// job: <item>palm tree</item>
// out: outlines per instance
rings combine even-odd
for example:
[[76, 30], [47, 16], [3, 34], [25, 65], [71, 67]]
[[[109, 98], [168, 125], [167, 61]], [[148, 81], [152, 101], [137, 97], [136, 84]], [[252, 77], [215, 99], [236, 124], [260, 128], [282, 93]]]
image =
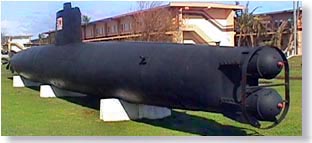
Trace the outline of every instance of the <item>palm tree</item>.
[[91, 21], [91, 17], [90, 17], [86, 15], [82, 15], [82, 21], [81, 21], [84, 28], [84, 39], [86, 39], [86, 28], [90, 21]]
[[44, 44], [44, 39], [47, 37], [42, 33], [38, 35], [39, 41], [40, 46], [42, 44]]
[[[239, 33], [238, 46], [241, 46], [243, 41], [245, 46], [246, 45], [253, 47], [257, 45], [257, 38], [258, 40], [260, 36], [265, 33], [266, 30], [264, 26], [261, 24], [260, 19], [258, 16], [254, 16], [253, 14], [259, 7], [254, 8], [250, 13], [248, 8], [249, 4], [249, 1], [248, 1], [244, 10], [238, 11], [236, 13], [236, 27]], [[256, 34], [256, 42], [253, 35]], [[236, 5], [239, 5], [239, 2], [235, 2]], [[250, 42], [247, 41], [251, 40], [250, 41]], [[249, 40], [247, 39], [250, 38]]]
[[272, 44], [272, 46], [278, 47], [278, 48], [282, 49], [282, 42], [283, 34], [285, 31], [287, 27], [288, 22], [287, 21], [283, 21], [279, 27], [277, 29], [275, 35], [273, 35], [271, 40]]

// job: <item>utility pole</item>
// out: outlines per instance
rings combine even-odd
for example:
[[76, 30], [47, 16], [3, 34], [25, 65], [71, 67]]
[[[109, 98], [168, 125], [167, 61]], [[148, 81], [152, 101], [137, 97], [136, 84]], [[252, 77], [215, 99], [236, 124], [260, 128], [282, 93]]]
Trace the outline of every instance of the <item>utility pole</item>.
[[293, 32], [294, 36], [294, 54], [297, 55], [298, 53], [298, 49], [297, 45], [298, 47], [297, 40], [297, 26], [299, 14], [298, 7], [299, 9], [299, 1], [293, 1], [293, 11], [294, 27], [294, 32], [293, 30], [294, 34]]
[[297, 14], [296, 19], [297, 23], [296, 21], [297, 25], [296, 32], [296, 38], [297, 36], [296, 41], [296, 45], [297, 43], [296, 48], [296, 53], [295, 53], [297, 56], [298, 52], [298, 48], [299, 50], [298, 45], [299, 47], [298, 40], [298, 27], [299, 19], [300, 9], [299, 4], [299, 0], [297, 2], [297, 9], [296, 7]]

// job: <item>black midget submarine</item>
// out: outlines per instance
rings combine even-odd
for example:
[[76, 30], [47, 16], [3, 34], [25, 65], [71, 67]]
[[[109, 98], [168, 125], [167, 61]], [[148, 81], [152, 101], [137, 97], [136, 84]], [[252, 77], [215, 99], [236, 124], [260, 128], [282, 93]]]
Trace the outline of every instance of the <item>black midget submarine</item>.
[[[252, 48], [235, 47], [235, 48], [200, 45], [165, 43], [131, 42], [109, 42], [83, 43], [81, 37], [81, 13], [78, 7], [71, 8], [71, 3], [65, 3], [63, 10], [57, 11], [56, 22], [56, 45], [50, 45], [33, 47], [18, 53], [13, 56], [10, 62], [15, 72], [25, 79], [51, 85], [62, 89], [86, 94], [103, 98], [118, 98], [133, 103], [152, 105], [171, 108], [220, 113], [231, 119], [242, 123], [246, 123], [258, 128], [272, 128], [281, 122], [285, 117], [288, 111], [290, 102], [289, 93], [289, 69], [288, 62], [284, 54], [277, 48], [267, 46]], [[258, 79], [274, 79], [280, 72], [284, 68], [285, 78], [282, 83], [261, 85]], [[285, 91], [283, 97], [271, 86], [283, 86]], [[263, 127], [261, 121], [267, 121], [273, 124]]]

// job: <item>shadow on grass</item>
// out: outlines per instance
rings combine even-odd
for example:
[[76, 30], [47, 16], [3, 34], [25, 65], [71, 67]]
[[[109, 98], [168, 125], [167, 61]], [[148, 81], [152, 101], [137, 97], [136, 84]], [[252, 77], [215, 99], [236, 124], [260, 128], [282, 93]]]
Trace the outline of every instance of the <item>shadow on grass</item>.
[[[100, 109], [100, 101], [101, 97], [97, 96], [94, 96], [77, 93], [65, 90], [60, 89], [55, 87], [52, 87], [52, 91], [53, 90], [55, 95], [59, 98], [72, 103], [86, 107], [98, 110]], [[27, 88], [40, 92], [40, 86], [30, 86], [32, 87], [27, 87]]]
[[39, 92], [40, 90], [40, 86], [29, 86], [31, 87], [26, 87], [28, 88]]
[[[168, 117], [163, 119], [154, 120], [144, 119], [136, 120], [134, 121], [152, 125], [168, 129], [204, 136], [244, 136], [248, 135], [255, 136], [263, 136], [254, 130], [227, 125], [223, 125], [219, 123], [214, 120], [193, 115], [188, 114], [185, 112], [172, 110], [172, 115]], [[65, 100], [69, 102], [97, 110], [101, 109], [100, 108], [100, 101], [101, 97], [88, 95], [80, 96], [64, 96], [66, 92], [59, 90], [54, 90], [55, 94], [56, 92], [57, 97]], [[34, 90], [39, 91], [39, 87], [27, 87]]]
[[100, 101], [101, 97], [97, 96], [88, 95], [76, 92], [72, 92], [67, 90], [65, 90], [58, 88], [52, 86], [52, 89], [57, 97], [72, 103], [80, 105], [86, 107], [98, 110], [100, 109]]
[[[254, 130], [232, 126], [223, 125], [213, 120], [197, 116], [192, 115], [182, 112], [176, 111], [172, 111], [172, 115], [169, 117], [162, 119], [156, 120], [152, 120], [146, 119], [138, 120], [136, 121], [141, 122], [156, 126], [179, 131], [195, 134], [205, 136], [243, 136], [247, 135], [258, 136], [262, 136], [261, 134]], [[252, 133], [247, 134], [246, 130], [248, 130]]]
[[[151, 125], [178, 131], [185, 132], [193, 134], [208, 136], [243, 136], [247, 135], [260, 136], [262, 135], [257, 132], [253, 130], [231, 126], [229, 126], [223, 125], [213, 120], [197, 116], [192, 115], [182, 112], [173, 110], [171, 116], [163, 119], [155, 120], [141, 119], [143, 120], [137, 120], [135, 121], [145, 123]], [[73, 97], [63, 96], [58, 97], [62, 99], [63, 99], [69, 102], [80, 105], [86, 107], [98, 110], [100, 109], [100, 98], [101, 97], [88, 95], [88, 96]], [[248, 130], [252, 133], [247, 134], [247, 130]]]
[[95, 96], [86, 96], [82, 97], [57, 97], [60, 98], [69, 102], [80, 105], [86, 107], [98, 110], [100, 109], [100, 99], [102, 98]]

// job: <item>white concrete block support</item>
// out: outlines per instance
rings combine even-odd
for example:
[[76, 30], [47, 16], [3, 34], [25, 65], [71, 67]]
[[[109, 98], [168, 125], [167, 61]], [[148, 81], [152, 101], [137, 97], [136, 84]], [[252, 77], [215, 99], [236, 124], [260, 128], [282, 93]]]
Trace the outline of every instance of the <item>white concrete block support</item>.
[[100, 119], [104, 121], [120, 121], [133, 120], [145, 118], [150, 119], [159, 119], [167, 117], [171, 115], [171, 110], [167, 108], [163, 107], [154, 106], [139, 104], [133, 104], [122, 100], [116, 99], [101, 99], [100, 104]]
[[13, 76], [13, 87], [25, 87], [25, 85], [20, 76]]
[[56, 96], [51, 86], [49, 85], [41, 85], [40, 88], [40, 97], [45, 98], [56, 97]]
[[25, 79], [20, 76], [13, 76], [13, 87], [34, 87], [38, 86], [36, 87], [40, 86], [40, 83], [36, 82], [35, 82], [28, 80]]

